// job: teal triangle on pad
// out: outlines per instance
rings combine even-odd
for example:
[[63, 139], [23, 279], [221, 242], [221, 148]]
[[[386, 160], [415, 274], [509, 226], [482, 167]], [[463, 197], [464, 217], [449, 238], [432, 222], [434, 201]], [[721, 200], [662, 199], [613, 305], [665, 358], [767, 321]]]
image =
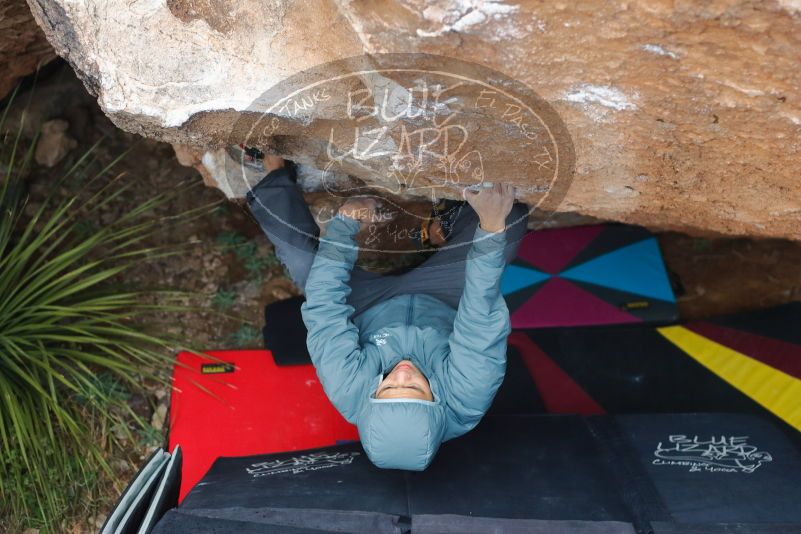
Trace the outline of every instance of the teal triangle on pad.
[[676, 301], [666, 273], [656, 238], [652, 237], [607, 253], [571, 268], [559, 274], [562, 278], [584, 282], [670, 302]]
[[535, 269], [523, 267], [512, 264], [505, 268], [501, 281], [501, 293], [505, 295], [512, 293], [527, 287], [535, 285], [551, 277], [551, 275]]

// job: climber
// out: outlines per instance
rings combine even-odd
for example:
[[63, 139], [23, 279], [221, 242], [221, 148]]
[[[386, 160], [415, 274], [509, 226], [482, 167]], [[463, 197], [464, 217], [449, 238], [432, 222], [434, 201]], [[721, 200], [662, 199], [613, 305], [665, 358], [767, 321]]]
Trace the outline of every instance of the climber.
[[510, 262], [526, 229], [528, 209], [524, 204], [514, 204], [514, 187], [504, 184], [491, 184], [477, 190], [464, 190], [466, 202], [453, 221], [432, 227], [441, 247], [419, 266], [401, 275], [382, 275], [354, 267], [358, 249], [353, 237], [380, 205], [373, 198], [353, 198], [344, 203], [327, 227], [326, 234], [318, 243], [319, 230], [295, 182], [293, 167], [277, 157], [265, 156], [264, 169], [268, 174], [247, 194], [248, 207], [271, 242], [293, 281], [306, 292], [301, 314], [308, 330], [307, 345], [319, 378], [328, 397], [343, 416], [357, 426], [364, 450], [372, 462], [379, 467], [422, 471], [429, 465], [442, 442], [471, 431], [488, 409], [502, 381], [506, 363], [506, 338], [510, 331], [509, 311], [500, 293], [500, 279], [506, 263]]

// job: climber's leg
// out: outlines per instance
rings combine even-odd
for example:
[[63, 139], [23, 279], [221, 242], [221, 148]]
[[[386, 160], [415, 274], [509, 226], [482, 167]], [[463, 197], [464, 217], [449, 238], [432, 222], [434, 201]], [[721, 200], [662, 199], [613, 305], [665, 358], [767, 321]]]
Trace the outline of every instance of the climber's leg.
[[319, 228], [294, 180], [294, 170], [286, 167], [282, 167], [269, 172], [247, 195], [247, 202], [251, 212], [275, 248], [276, 255], [285, 267], [292, 281], [302, 290], [305, 284], [318, 246]]
[[[303, 292], [318, 246], [319, 228], [310, 211], [294, 180], [293, 170], [283, 167], [272, 171], [247, 194], [247, 201], [251, 212], [275, 248], [276, 255], [285, 267], [296, 286]], [[352, 291], [348, 298], [348, 303], [355, 308], [354, 315], [358, 314], [388, 297], [393, 290], [395, 281], [391, 278], [356, 267], [352, 270], [350, 284]]]

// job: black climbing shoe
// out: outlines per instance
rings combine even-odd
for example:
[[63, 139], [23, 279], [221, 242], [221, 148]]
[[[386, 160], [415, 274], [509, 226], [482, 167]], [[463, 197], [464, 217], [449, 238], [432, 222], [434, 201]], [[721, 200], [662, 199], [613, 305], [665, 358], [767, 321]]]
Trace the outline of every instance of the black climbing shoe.
[[450, 236], [455, 222], [462, 208], [465, 204], [465, 201], [460, 201], [447, 199], [443, 199], [433, 206], [430, 216], [423, 221], [418, 232], [412, 232], [412, 239], [419, 251], [431, 247], [437, 247], [431, 242], [430, 230], [431, 224], [435, 221], [439, 222], [443, 237], [446, 241]]
[[235, 161], [250, 169], [256, 170], [261, 173], [265, 171], [263, 160], [264, 160], [264, 153], [256, 147], [248, 147], [243, 144], [237, 145], [229, 145], [227, 152], [230, 157]]
[[[227, 153], [232, 160], [238, 162], [244, 167], [255, 171], [264, 176], [266, 171], [264, 164], [265, 153], [254, 147], [249, 147], [243, 144], [237, 145], [229, 145], [227, 149]], [[290, 179], [294, 182], [297, 182], [297, 168], [293, 161], [284, 159], [284, 168], [289, 174]]]

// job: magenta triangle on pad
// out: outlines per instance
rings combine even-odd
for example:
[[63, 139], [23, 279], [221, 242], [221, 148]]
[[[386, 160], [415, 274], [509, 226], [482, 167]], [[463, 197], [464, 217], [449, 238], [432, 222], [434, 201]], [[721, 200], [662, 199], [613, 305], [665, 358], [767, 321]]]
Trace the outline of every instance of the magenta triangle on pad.
[[548, 281], [520, 307], [512, 313], [511, 320], [513, 328], [523, 328], [610, 324], [642, 322], [640, 319], [611, 305], [570, 282], [557, 278], [553, 278]]
[[518, 250], [518, 257], [549, 274], [557, 274], [565, 267], [592, 241], [604, 230], [604, 225], [591, 225], [593, 226], [576, 227], [564, 229], [554, 229], [530, 232], [526, 235]]

